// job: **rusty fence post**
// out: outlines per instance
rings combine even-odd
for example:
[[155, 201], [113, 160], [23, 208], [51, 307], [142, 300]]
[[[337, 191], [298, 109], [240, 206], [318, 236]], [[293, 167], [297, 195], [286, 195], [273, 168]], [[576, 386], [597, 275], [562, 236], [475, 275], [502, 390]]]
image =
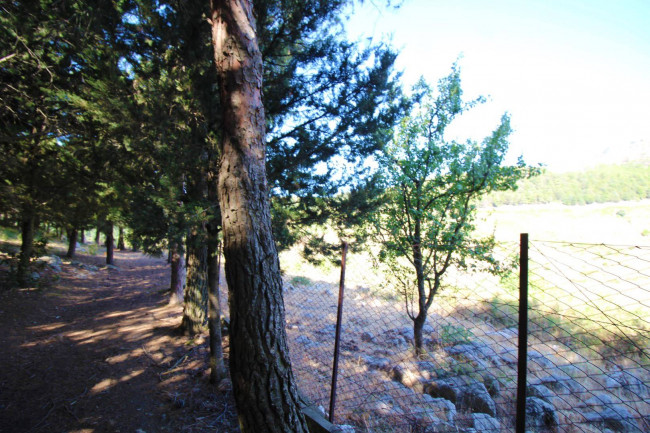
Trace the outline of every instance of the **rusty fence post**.
[[519, 287], [520, 291], [519, 308], [518, 341], [518, 359], [516, 417], [516, 433], [525, 433], [526, 421], [526, 399], [527, 365], [528, 323], [528, 252], [529, 242], [527, 233], [520, 234], [520, 276]]
[[346, 267], [346, 257], [348, 246], [348, 242], [343, 242], [342, 247], [341, 272], [340, 278], [338, 302], [337, 317], [335, 339], [334, 356], [332, 372], [332, 378], [329, 411], [329, 420], [332, 424], [334, 421], [334, 415], [336, 399], [337, 380], [338, 372], [338, 364], [340, 347], [340, 339], [342, 319], [344, 292], [345, 271]]

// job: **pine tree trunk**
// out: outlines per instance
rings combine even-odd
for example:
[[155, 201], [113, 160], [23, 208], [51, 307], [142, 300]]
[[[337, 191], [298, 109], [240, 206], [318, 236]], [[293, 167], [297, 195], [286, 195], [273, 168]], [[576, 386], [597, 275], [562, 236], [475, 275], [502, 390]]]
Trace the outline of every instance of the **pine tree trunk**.
[[114, 239], [113, 234], [114, 224], [108, 220], [106, 223], [105, 241], [106, 239], [106, 265], [114, 265]]
[[300, 409], [301, 404], [291, 367], [285, 329], [285, 314], [282, 293], [282, 283], [277, 252], [272, 236], [265, 166], [265, 118], [261, 95], [262, 83], [262, 60], [255, 33], [256, 27], [250, 0], [211, 0], [211, 21], [222, 112], [222, 131], [220, 143], [219, 193], [224, 239], [224, 250], [231, 316], [230, 351], [230, 369], [240, 426], [243, 433], [286, 432], [304, 433], [309, 430]]
[[35, 210], [29, 205], [24, 205], [23, 208], [21, 218], [21, 233], [22, 239], [20, 251], [19, 260], [17, 271], [17, 282], [20, 287], [27, 287], [31, 281], [30, 272], [30, 262], [33, 252], [33, 248], [35, 224]]
[[171, 262], [170, 292], [171, 292], [169, 303], [172, 304], [183, 304], [184, 291], [186, 280], [186, 271], [184, 253], [182, 246], [182, 243], [177, 242], [173, 242], [170, 244]]
[[81, 244], [85, 244], [86, 243], [85, 234], [85, 229], [82, 229], [80, 232], [80, 242]]
[[123, 227], [119, 227], [119, 233], [118, 238], [117, 247], [120, 251], [124, 251], [125, 249], [124, 231]]
[[67, 230], [68, 242], [68, 249], [66, 255], [67, 258], [73, 258], [75, 254], [78, 235], [78, 230], [75, 228], [71, 228]]
[[95, 238], [95, 244], [100, 245], [100, 237], [101, 229], [99, 225], [96, 227]]
[[210, 382], [216, 384], [226, 378], [227, 374], [223, 359], [222, 336], [221, 331], [220, 288], [220, 245], [218, 239], [218, 230], [212, 223], [208, 227], [208, 294], [209, 298], [208, 309], [208, 324], [210, 340]]
[[187, 246], [187, 277], [185, 289], [183, 316], [181, 326], [181, 330], [187, 335], [195, 335], [205, 330], [207, 323], [208, 295], [207, 254], [207, 245], [200, 240], [205, 238], [204, 234], [200, 233], [199, 229], [195, 229], [188, 237]]

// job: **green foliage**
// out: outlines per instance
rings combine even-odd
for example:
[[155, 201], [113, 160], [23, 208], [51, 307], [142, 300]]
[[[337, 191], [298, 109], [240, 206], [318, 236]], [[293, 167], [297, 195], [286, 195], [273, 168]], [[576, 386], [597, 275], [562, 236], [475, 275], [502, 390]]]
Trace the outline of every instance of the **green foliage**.
[[396, 53], [383, 44], [363, 42], [355, 43], [346, 40], [340, 21], [344, 8], [353, 2], [346, 0], [313, 0], [299, 1], [256, 0], [258, 34], [264, 62], [264, 103], [267, 120], [267, 172], [272, 198], [274, 235], [281, 248], [287, 247], [305, 235], [303, 227], [332, 220], [340, 222], [344, 213], [352, 218], [354, 204], [364, 205], [357, 196], [352, 200], [334, 198], [342, 189], [363, 184], [368, 175], [360, 162], [379, 149], [390, 137], [390, 130], [407, 108], [398, 83], [399, 75], [393, 69]]
[[467, 343], [470, 343], [475, 336], [473, 334], [470, 330], [464, 327], [458, 326], [451, 324], [445, 324], [440, 326], [439, 335], [439, 339], [441, 344], [446, 346], [451, 345], [455, 345]]
[[478, 239], [473, 236], [475, 209], [474, 202], [489, 192], [515, 189], [518, 181], [538, 173], [520, 160], [516, 166], [504, 166], [503, 161], [508, 149], [508, 138], [511, 132], [509, 115], [504, 114], [494, 132], [480, 142], [470, 140], [462, 144], [445, 137], [446, 130], [459, 115], [484, 101], [482, 97], [468, 102], [463, 99], [459, 68], [454, 64], [450, 75], [440, 80], [435, 93], [422, 81], [416, 86], [415, 93], [422, 96], [409, 117], [404, 118], [397, 129], [394, 139], [376, 156], [385, 185], [384, 204], [374, 213], [369, 227], [380, 249], [378, 256], [397, 283], [406, 299], [408, 314], [413, 319], [424, 316], [441, 286], [443, 275], [451, 266], [467, 269], [487, 268], [490, 272], [502, 272], [501, 264], [491, 255], [494, 244], [493, 238]]
[[17, 240], [20, 236], [20, 232], [17, 230], [13, 228], [9, 227], [0, 227], [0, 240]]
[[311, 280], [309, 278], [302, 276], [295, 276], [291, 278], [290, 282], [291, 284], [296, 286], [307, 287], [312, 284]]
[[560, 203], [567, 205], [581, 205], [585, 204], [641, 200], [650, 198], [650, 165], [646, 162], [636, 162], [617, 165], [602, 165], [580, 172], [560, 173], [544, 172], [539, 176], [522, 181], [516, 191], [502, 191], [494, 192], [481, 199], [480, 204], [484, 206], [516, 205], [527, 204]]
[[34, 241], [34, 243], [32, 253], [32, 257], [35, 258], [43, 256], [47, 254], [47, 247], [48, 239], [44, 236], [43, 236]]

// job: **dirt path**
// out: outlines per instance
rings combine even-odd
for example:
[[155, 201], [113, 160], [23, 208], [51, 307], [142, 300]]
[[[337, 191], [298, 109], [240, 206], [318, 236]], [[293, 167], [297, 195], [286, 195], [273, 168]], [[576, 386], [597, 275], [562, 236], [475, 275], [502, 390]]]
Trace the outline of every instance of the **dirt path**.
[[65, 263], [59, 280], [42, 289], [11, 290], [0, 293], [0, 432], [124, 432], [143, 433], [168, 432], [237, 432], [232, 395], [228, 389], [218, 391], [209, 385], [207, 378], [207, 344], [204, 337], [191, 340], [174, 332], [181, 318], [181, 307], [167, 305], [168, 269], [166, 261], [131, 252], [116, 252], [117, 270], [102, 268], [102, 257], [80, 256], [78, 261], [101, 268], [95, 271]]

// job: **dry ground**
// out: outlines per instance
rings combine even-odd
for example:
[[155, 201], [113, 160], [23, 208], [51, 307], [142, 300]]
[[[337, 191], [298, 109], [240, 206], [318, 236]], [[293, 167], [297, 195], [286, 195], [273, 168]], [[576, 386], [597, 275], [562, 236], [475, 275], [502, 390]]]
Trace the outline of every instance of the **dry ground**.
[[168, 267], [164, 260], [144, 256], [139, 253], [117, 251], [116, 257], [117, 270], [102, 268], [103, 257], [80, 255], [77, 260], [100, 267], [98, 271], [89, 271], [67, 263], [59, 275], [49, 275], [50, 283], [34, 289], [5, 289], [0, 292], [0, 400], [0, 432], [75, 432], [82, 433], [117, 432], [225, 432], [238, 431], [232, 395], [229, 389], [219, 391], [208, 383], [207, 346], [205, 336], [191, 340], [176, 333], [181, 317], [181, 307], [167, 305]]

